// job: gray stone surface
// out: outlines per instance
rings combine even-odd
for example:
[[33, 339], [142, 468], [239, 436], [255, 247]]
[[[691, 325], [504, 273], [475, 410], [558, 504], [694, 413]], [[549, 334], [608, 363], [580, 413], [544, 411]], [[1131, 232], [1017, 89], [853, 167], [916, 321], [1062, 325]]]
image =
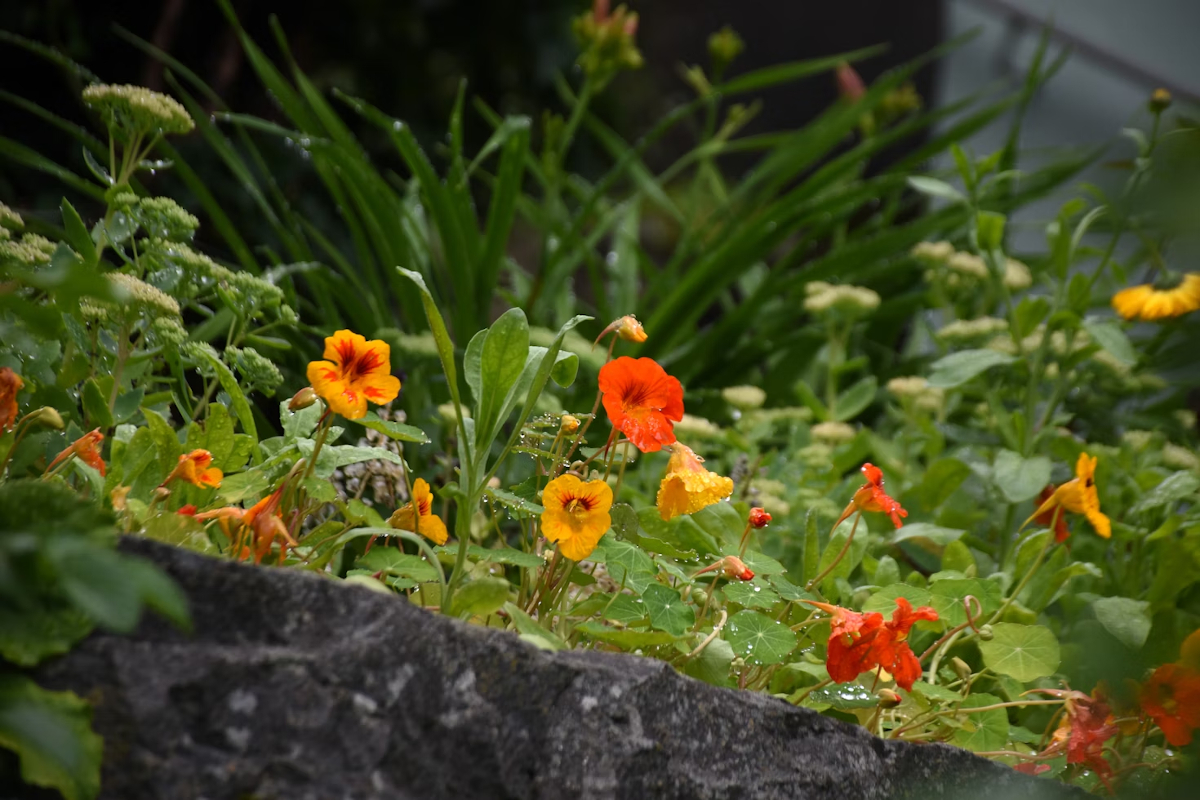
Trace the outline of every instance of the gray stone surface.
[[71, 688], [95, 703], [95, 724], [106, 740], [103, 798], [126, 800], [293, 800], [391, 798], [680, 798], [806, 798], [864, 800], [871, 798], [1041, 798], [1085, 796], [1047, 780], [1030, 778], [948, 746], [904, 744], [876, 739], [863, 730], [765, 696], [718, 689], [682, 676], [660, 662], [600, 653], [547, 654], [508, 636], [440, 618], [398, 600], [296, 571], [247, 567], [132, 538], [122, 548], [156, 560], [180, 583], [192, 601], [195, 630], [189, 637], [157, 619], [147, 619], [133, 637], [95, 634], [71, 654], [44, 667], [41, 677], [52, 688]]

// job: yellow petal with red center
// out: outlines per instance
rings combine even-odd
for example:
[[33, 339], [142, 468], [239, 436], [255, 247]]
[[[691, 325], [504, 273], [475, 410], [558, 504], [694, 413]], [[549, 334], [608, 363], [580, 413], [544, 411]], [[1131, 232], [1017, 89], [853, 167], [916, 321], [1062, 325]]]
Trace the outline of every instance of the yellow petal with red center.
[[337, 362], [340, 368], [344, 369], [355, 361], [359, 352], [365, 349], [368, 343], [365, 337], [349, 330], [344, 329], [336, 331], [332, 336], [325, 338], [325, 348], [323, 354], [324, 359]]
[[223, 479], [223, 471], [217, 468], [209, 468], [202, 473], [199, 479], [199, 485], [212, 488], [219, 488]]
[[368, 375], [352, 383], [370, 402], [380, 405], [390, 402], [398, 396], [401, 386], [400, 380], [389, 373], [389, 372]]
[[388, 521], [389, 526], [401, 530], [415, 531], [414, 520], [415, 516], [412, 502], [396, 510], [391, 516]]
[[550, 541], [558, 544], [563, 555], [575, 561], [581, 561], [590, 555], [603, 535], [611, 526], [610, 511], [613, 499], [612, 491], [608, 484], [599, 480], [584, 482], [574, 475], [563, 475], [549, 483], [543, 493], [542, 533]]
[[329, 361], [313, 361], [307, 365], [306, 376], [315, 392], [329, 403], [331, 398], [339, 396], [346, 390], [348, 383], [343, 379], [341, 371], [337, 365]]

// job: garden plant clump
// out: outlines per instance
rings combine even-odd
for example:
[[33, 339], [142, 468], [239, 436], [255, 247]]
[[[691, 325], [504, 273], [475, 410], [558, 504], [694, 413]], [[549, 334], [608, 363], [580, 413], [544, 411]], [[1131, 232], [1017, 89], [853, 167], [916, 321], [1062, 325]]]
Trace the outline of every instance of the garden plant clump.
[[[1196, 414], [1190, 407], [1200, 335], [1200, 273], [1183, 200], [1200, 161], [1196, 124], [1157, 92], [1121, 147], [1128, 179], [1114, 198], [1093, 187], [1043, 222], [1044, 248], [1011, 253], [1011, 213], [1072, 178], [1096, 151], [1026, 169], [1018, 149], [1020, 110], [1059, 66], [1038, 57], [1014, 94], [924, 111], [903, 66], [866, 87], [850, 65], [869, 50], [725, 77], [742, 44], [728, 28], [710, 39], [711, 67], [685, 71], [696, 96], [630, 147], [590, 111], [590, 103], [623, 72], [640, 67], [636, 14], [600, 1], [578, 19], [579, 85], [560, 82], [566, 116], [507, 117], [475, 104], [493, 133], [474, 157], [464, 152], [464, 93], [454, 111], [443, 160], [431, 159], [405, 124], [341, 93], [336, 106], [289, 62], [290, 78], [242, 33], [247, 58], [281, 105], [281, 121], [203, 111], [194, 94], [220, 101], [184, 67], [174, 96], [93, 81], [81, 96], [104, 140], [75, 125], [88, 178], [10, 147], [5, 153], [68, 184], [57, 217], [0, 206], [0, 485], [1, 615], [0, 743], [18, 754], [22, 778], [75, 799], [96, 796], [101, 748], [82, 698], [43, 690], [21, 671], [68, 649], [95, 625], [130, 631], [144, 603], [186, 626], [183, 600], [161, 573], [111, 550], [118, 530], [213, 555], [355, 583], [440, 614], [507, 631], [538, 649], [619, 651], [662, 660], [700, 681], [762, 693], [860, 725], [882, 738], [955, 744], [1023, 771], [1106, 793], [1155, 789], [1194, 760], [1200, 713], [1200, 479]], [[833, 73], [843, 96], [810, 126], [778, 134], [738, 135], [756, 109], [727, 99], [786, 81]], [[269, 223], [271, 241], [252, 244], [172, 142], [189, 135], [210, 144]], [[341, 230], [321, 230], [302, 216], [265, 166], [279, 142], [300, 150], [338, 210]], [[1018, 111], [1008, 147], [977, 158], [961, 141], [1009, 108]], [[660, 173], [642, 158], [653, 142], [688, 122], [698, 143]], [[384, 132], [404, 167], [397, 173], [372, 164], [347, 121]], [[881, 171], [866, 170], [872, 155], [937, 123], [944, 132]], [[611, 160], [599, 177], [569, 172], [571, 146], [586, 134]], [[760, 152], [749, 173], [729, 181], [722, 156]], [[158, 172], [180, 176], [178, 199], [151, 194]], [[929, 175], [933, 156], [946, 152], [955, 169]], [[32, 737], [19, 719], [39, 719], [52, 734]], [[220, 246], [197, 244], [201, 216]]]

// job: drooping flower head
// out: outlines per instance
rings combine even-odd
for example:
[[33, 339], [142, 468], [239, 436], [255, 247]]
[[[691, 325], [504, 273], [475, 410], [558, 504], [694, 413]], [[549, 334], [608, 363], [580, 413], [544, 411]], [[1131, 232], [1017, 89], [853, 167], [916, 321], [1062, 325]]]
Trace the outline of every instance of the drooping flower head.
[[360, 419], [366, 415], [368, 401], [377, 404], [385, 404], [396, 398], [400, 390], [400, 381], [390, 373], [390, 346], [381, 340], [366, 340], [363, 336], [347, 330], [339, 330], [331, 337], [325, 339], [324, 361], [309, 362], [307, 376], [314, 390], [325, 400], [332, 411], [350, 420]]
[[178, 479], [199, 487], [216, 488], [220, 486], [223, 478], [223, 473], [219, 468], [211, 467], [213, 456], [208, 450], [196, 449], [186, 454], [180, 455], [178, 463], [170, 475], [164, 480], [162, 486], [175, 479]]
[[879, 468], [868, 462], [863, 465], [861, 470], [867, 481], [853, 496], [851, 503], [858, 511], [883, 513], [888, 515], [897, 529], [903, 526], [900, 518], [907, 517], [907, 511], [903, 509], [899, 502], [890, 497], [883, 488], [884, 482], [883, 473]]
[[1111, 523], [1108, 517], [1101, 512], [1097, 489], [1095, 483], [1095, 472], [1098, 457], [1089, 457], [1087, 453], [1081, 453], [1077, 462], [1075, 478], [1061, 485], [1046, 499], [1041, 503], [1025, 524], [1050, 514], [1059, 506], [1065, 511], [1084, 515], [1100, 537], [1107, 538], [1111, 537]]
[[100, 446], [105, 438], [102, 432], [97, 428], [81, 437], [59, 453], [46, 469], [48, 471], [73, 456], [78, 458], [86, 464], [97, 470], [102, 477], [106, 475], [106, 465], [100, 454]]
[[1148, 284], [1131, 287], [1120, 291], [1112, 299], [1112, 305], [1119, 315], [1126, 319], [1152, 321], [1180, 316], [1200, 309], [1200, 273], [1191, 273], [1183, 276], [1177, 285], [1169, 288], [1161, 288]]
[[683, 418], [683, 389], [678, 379], [668, 375], [658, 363], [649, 358], [621, 357], [607, 363], [600, 369], [598, 381], [605, 409], [614, 427], [623, 433], [643, 452], [655, 452], [676, 441], [673, 424]]
[[755, 573], [738, 557], [730, 555], [722, 558], [697, 572], [694, 577], [709, 572], [720, 572], [726, 579], [733, 580], [750, 581], [755, 577]]
[[541, 519], [542, 533], [549, 541], [557, 543], [563, 555], [574, 561], [582, 561], [590, 555], [604, 534], [611, 526], [610, 510], [613, 502], [612, 489], [602, 480], [583, 481], [574, 475], [561, 475], [548, 483], [543, 492], [543, 514]]
[[[194, 518], [202, 523], [217, 519], [223, 531], [231, 543], [231, 552], [241, 561], [253, 555], [255, 563], [260, 563], [270, 550], [276, 540], [280, 541], [280, 564], [284, 560], [289, 546], [294, 547], [297, 543], [284, 524], [279, 506], [283, 490], [283, 486], [264, 497], [248, 509], [230, 506], [196, 514]], [[248, 533], [251, 541], [249, 546], [242, 546]], [[237, 524], [237, 531], [231, 531], [231, 524]]]
[[445, 544], [448, 538], [448, 530], [443, 520], [437, 515], [432, 513], [433, 494], [428, 483], [423, 478], [417, 478], [413, 485], [413, 500], [395, 512], [387, 522], [392, 528], [417, 532], [439, 545]]
[[1114, 770], [1104, 755], [1104, 744], [1119, 732], [1119, 727], [1115, 724], [1109, 704], [1099, 690], [1090, 695], [1070, 689], [1040, 689], [1040, 693], [1050, 695], [1064, 700], [1065, 719], [1054, 733], [1050, 744], [1042, 754], [1047, 756], [1066, 750], [1068, 764], [1081, 764], [1092, 769], [1108, 787]]
[[[1061, 512], [1056, 513], [1055, 506], [1044, 512], [1034, 515], [1034, 521], [1043, 526], [1048, 528], [1053, 524], [1055, 540], [1060, 543], [1066, 540], [1069, 536], [1070, 532], [1065, 519], [1065, 513]], [[1053, 496], [1055, 489], [1054, 485], [1049, 485], [1042, 489], [1034, 501], [1036, 506], [1040, 508], [1044, 504]]]
[[1167, 742], [1173, 746], [1180, 747], [1190, 744], [1193, 738], [1193, 731], [1200, 727], [1200, 671], [1181, 664], [1173, 663], [1159, 666], [1142, 687], [1140, 701], [1142, 709], [1162, 730]]
[[669, 446], [672, 452], [665, 475], [661, 482], [657, 495], [657, 506], [662, 520], [668, 520], [683, 514], [692, 514], [729, 496], [733, 491], [733, 483], [731, 479], [706, 470], [702, 464], [703, 460], [684, 444], [677, 442]]
[[18, 405], [16, 397], [17, 392], [24, 386], [23, 380], [10, 367], [0, 367], [0, 434], [10, 430], [16, 422], [18, 414]]
[[804, 600], [831, 615], [831, 635], [828, 642], [826, 667], [832, 680], [838, 683], [847, 683], [863, 673], [880, 667], [892, 675], [897, 685], [909, 691], [922, 674], [920, 664], [907, 642], [910, 630], [917, 620], [938, 620], [937, 612], [932, 607], [922, 606], [914, 610], [907, 598], [899, 597], [896, 601], [897, 607], [890, 621], [885, 622], [882, 614], [875, 612], [863, 614], [830, 604]]
[[772, 516], [761, 507], [754, 507], [750, 509], [748, 520], [751, 526], [758, 529], [765, 528], [772, 520]]
[[610, 323], [599, 335], [595, 341], [596, 343], [607, 334], [614, 332], [623, 340], [635, 343], [643, 343], [649, 338], [640, 322], [632, 315], [625, 315]]

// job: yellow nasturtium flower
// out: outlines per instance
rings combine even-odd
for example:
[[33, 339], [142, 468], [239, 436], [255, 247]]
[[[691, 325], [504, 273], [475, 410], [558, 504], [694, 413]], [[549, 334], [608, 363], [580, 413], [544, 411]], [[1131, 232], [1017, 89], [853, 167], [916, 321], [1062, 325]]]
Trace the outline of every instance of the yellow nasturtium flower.
[[573, 475], [563, 475], [549, 482], [543, 492], [542, 534], [550, 541], [557, 543], [562, 554], [573, 561], [582, 561], [592, 553], [602, 536], [611, 526], [610, 510], [613, 502], [612, 490], [605, 481], [595, 480], [585, 482]]
[[178, 464], [162, 484], [164, 486], [173, 480], [178, 479], [199, 487], [216, 488], [220, 486], [223, 479], [222, 469], [210, 466], [214, 457], [209, 451], [202, 449], [197, 449], [179, 456]]
[[1111, 537], [1111, 523], [1108, 517], [1100, 512], [1100, 504], [1095, 483], [1095, 471], [1098, 459], [1081, 452], [1076, 467], [1076, 477], [1056, 488], [1049, 498], [1044, 501], [1025, 524], [1060, 507], [1065, 511], [1084, 515], [1100, 537], [1107, 538]]
[[445, 544], [448, 538], [448, 530], [443, 520], [437, 515], [432, 513], [432, 504], [433, 496], [429, 484], [423, 479], [417, 478], [413, 486], [413, 500], [396, 511], [387, 522], [390, 526], [397, 529], [417, 532], [439, 545]]
[[400, 390], [400, 381], [390, 373], [390, 345], [380, 340], [366, 340], [363, 336], [347, 330], [340, 330], [325, 339], [324, 360], [310, 362], [307, 369], [307, 377], [316, 393], [324, 399], [332, 411], [351, 421], [366, 416], [368, 401], [377, 404], [385, 404], [395, 399]]
[[1141, 285], [1127, 288], [1117, 293], [1112, 299], [1112, 305], [1119, 315], [1128, 320], [1136, 319], [1149, 321], [1177, 317], [1200, 309], [1200, 273], [1192, 273], [1184, 276], [1177, 286], [1172, 288], [1162, 289], [1150, 284]]
[[706, 470], [702, 465], [703, 459], [699, 457], [687, 446], [677, 442], [668, 447], [673, 451], [657, 495], [657, 504], [662, 520], [668, 520], [683, 514], [691, 514], [732, 494], [734, 485], [731, 479]]

